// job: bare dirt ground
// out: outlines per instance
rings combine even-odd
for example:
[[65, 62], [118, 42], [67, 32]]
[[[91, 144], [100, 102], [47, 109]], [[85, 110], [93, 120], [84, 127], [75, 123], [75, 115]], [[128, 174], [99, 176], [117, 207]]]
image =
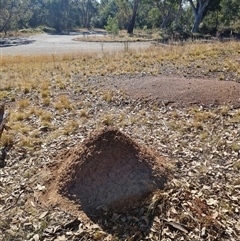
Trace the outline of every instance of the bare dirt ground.
[[232, 105], [235, 107], [240, 107], [240, 84], [233, 81], [221, 81], [214, 79], [188, 78], [177, 76], [167, 76], [163, 75], [155, 76], [148, 76], [143, 74], [139, 76], [129, 77], [123, 76], [104, 78], [104, 80], [97, 83], [102, 87], [108, 89], [121, 89], [129, 96], [134, 99], [145, 99], [149, 101], [156, 101], [162, 104], [180, 107], [185, 107], [195, 105], [211, 106], [224, 105]]
[[47, 191], [43, 196], [42, 201], [51, 205], [58, 205], [65, 210], [83, 217], [82, 211], [95, 221], [103, 215], [106, 209], [122, 212], [126, 212], [140, 206], [155, 191], [159, 189], [163, 189], [165, 183], [170, 177], [170, 173], [162, 164], [168, 162], [167, 158], [158, 155], [147, 148], [139, 145], [128, 136], [116, 129], [112, 128], [104, 128], [99, 131], [92, 132], [90, 137], [86, 139], [82, 145], [66, 151], [59, 156], [60, 166], [59, 164], [53, 167]]

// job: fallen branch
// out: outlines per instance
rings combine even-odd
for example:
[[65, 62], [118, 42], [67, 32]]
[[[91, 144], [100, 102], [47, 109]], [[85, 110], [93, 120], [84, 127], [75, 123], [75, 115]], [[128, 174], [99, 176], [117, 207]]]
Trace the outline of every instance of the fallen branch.
[[[1, 138], [3, 131], [6, 130], [10, 129], [6, 124], [8, 120], [8, 114], [9, 113], [5, 112], [5, 104], [3, 103], [1, 104], [0, 105], [0, 138]], [[9, 151], [13, 144], [11, 143], [6, 143], [3, 148], [1, 152], [2, 152], [1, 156], [0, 157], [0, 168], [3, 168], [5, 165], [5, 161], [8, 150]]]
[[1, 104], [0, 105], [0, 139], [2, 135], [2, 134], [5, 128], [5, 130], [7, 130], [10, 128], [5, 124], [7, 123], [9, 114], [6, 112], [5, 111], [5, 104], [3, 103]]

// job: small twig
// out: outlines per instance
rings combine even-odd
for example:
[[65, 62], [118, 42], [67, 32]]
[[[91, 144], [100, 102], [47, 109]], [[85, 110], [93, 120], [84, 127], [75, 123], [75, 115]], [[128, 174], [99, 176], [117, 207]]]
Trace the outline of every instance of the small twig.
[[172, 221], [168, 221], [167, 219], [163, 218], [160, 219], [165, 222], [167, 224], [174, 228], [183, 232], [186, 234], [188, 233], [188, 231], [184, 226], [179, 223]]
[[168, 132], [169, 130], [164, 120], [162, 120], [162, 122], [165, 127]]
[[162, 103], [162, 104], [165, 110], [165, 114], [167, 112], [167, 108], [163, 100]]

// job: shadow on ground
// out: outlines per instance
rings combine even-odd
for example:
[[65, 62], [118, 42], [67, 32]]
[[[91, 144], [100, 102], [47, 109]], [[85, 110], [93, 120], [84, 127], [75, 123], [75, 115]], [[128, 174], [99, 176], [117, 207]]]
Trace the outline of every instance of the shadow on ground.
[[14, 38], [4, 38], [0, 39], [0, 46], [1, 48], [6, 47], [8, 47], [17, 46], [30, 44], [35, 42], [35, 40], [29, 40], [25, 38], [21, 38], [18, 37]]

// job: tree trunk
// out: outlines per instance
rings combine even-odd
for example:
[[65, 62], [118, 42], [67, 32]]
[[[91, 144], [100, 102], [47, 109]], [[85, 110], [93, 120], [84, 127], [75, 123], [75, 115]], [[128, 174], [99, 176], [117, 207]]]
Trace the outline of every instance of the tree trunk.
[[201, 22], [202, 18], [202, 15], [197, 14], [195, 17], [194, 24], [192, 30], [193, 33], [197, 33], [199, 30], [199, 26]]
[[138, 8], [139, 0], [135, 0], [134, 2], [133, 11], [132, 17], [129, 24], [128, 29], [128, 34], [133, 34], [133, 31], [135, 23], [137, 12]]
[[8, 31], [7, 27], [11, 19], [13, 14], [12, 13], [14, 12], [11, 11], [8, 17], [5, 21], [2, 27], [0, 28], [0, 32], [4, 31], [5, 35], [7, 34], [7, 29]]
[[170, 15], [172, 11], [172, 7], [169, 7], [168, 12], [161, 25], [162, 30], [163, 29], [166, 28], [167, 23], [169, 19]]
[[182, 9], [182, 0], [180, 0], [179, 5], [178, 11], [175, 18], [174, 23], [175, 27], [179, 26], [178, 25], [180, 15], [181, 17]]
[[202, 18], [204, 10], [205, 10], [209, 3], [209, 0], [204, 1], [202, 0], [197, 0], [197, 6], [195, 6], [192, 0], [188, 0], [190, 4], [194, 14], [194, 22], [192, 30], [193, 33], [195, 33], [199, 31], [199, 26], [202, 21]]

